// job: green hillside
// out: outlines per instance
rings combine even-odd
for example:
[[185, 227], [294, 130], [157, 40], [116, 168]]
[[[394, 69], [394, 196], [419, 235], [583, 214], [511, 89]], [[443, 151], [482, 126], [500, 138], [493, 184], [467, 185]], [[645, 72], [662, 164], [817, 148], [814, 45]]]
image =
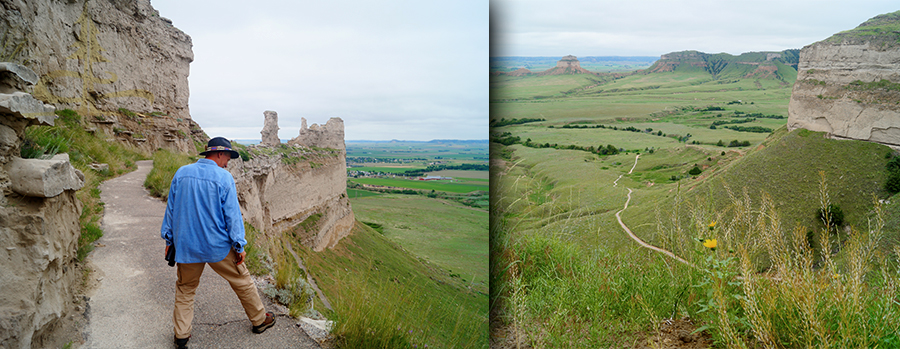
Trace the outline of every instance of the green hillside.
[[[646, 346], [685, 339], [673, 336], [670, 325], [683, 327], [697, 347], [892, 347], [899, 342], [897, 318], [900, 308], [893, 300], [900, 283], [894, 274], [898, 257], [889, 251], [897, 243], [900, 206], [892, 197], [884, 206], [886, 225], [883, 231], [874, 225], [874, 201], [883, 199], [889, 148], [869, 142], [827, 140], [822, 133], [785, 129], [791, 87], [796, 77], [797, 50], [787, 50], [778, 57], [765, 53], [706, 55], [696, 51], [661, 59], [653, 68], [587, 88], [577, 84], [553, 86], [557, 90], [573, 91], [539, 99], [522, 91], [538, 88], [544, 82], [528, 77], [491, 83], [497, 94], [523, 96], [517, 100], [491, 98], [491, 132], [491, 280], [492, 332], [498, 338], [514, 338], [526, 346], [548, 348]], [[829, 203], [843, 210], [846, 225], [826, 230], [820, 219], [822, 172]], [[644, 247], [630, 237], [615, 216], [629, 202], [620, 219], [637, 236], [690, 262], [691, 266]]]
[[[740, 197], [745, 189], [753, 203], [759, 203], [764, 193], [771, 197], [784, 229], [792, 229], [797, 226], [813, 231], [823, 228], [816, 211], [821, 205], [820, 195], [821, 173], [824, 173], [827, 190], [831, 202], [842, 208], [846, 223], [858, 229], [867, 230], [875, 200], [886, 197], [883, 189], [887, 174], [884, 167], [892, 150], [885, 146], [868, 142], [825, 139], [824, 134], [801, 129], [789, 132], [782, 128], [769, 137], [756, 148], [728, 165], [710, 167], [701, 176], [683, 181], [681, 201], [700, 206], [707, 205], [704, 209], [728, 215], [732, 201], [728, 193]], [[646, 199], [657, 202], [650, 205], [636, 206], [623, 214], [623, 219], [640, 228], [634, 229], [639, 235], [658, 240], [656, 228], [641, 224], [656, 224], [656, 207], [672, 207], [675, 196], [661, 196], [648, 193]]]
[[[358, 222], [349, 236], [341, 240], [335, 248], [317, 252], [297, 244], [292, 247], [309, 269], [320, 287], [335, 307], [335, 312], [327, 314], [337, 322], [335, 333], [342, 347], [391, 348], [395, 347], [466, 348], [487, 348], [487, 296], [482, 285], [480, 291], [468, 286], [472, 281], [449, 275], [443, 268], [416, 257], [368, 226]], [[316, 299], [316, 309], [324, 309], [323, 304]]]

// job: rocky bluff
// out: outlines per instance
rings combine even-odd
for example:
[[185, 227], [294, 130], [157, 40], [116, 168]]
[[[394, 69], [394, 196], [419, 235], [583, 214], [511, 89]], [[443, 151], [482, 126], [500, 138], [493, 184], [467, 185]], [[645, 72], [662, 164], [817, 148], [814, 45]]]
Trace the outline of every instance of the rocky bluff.
[[838, 138], [863, 140], [881, 143], [896, 148], [900, 148], [900, 44], [897, 33], [900, 28], [900, 11], [871, 18], [854, 29], [838, 33], [827, 39], [804, 47], [799, 55], [799, 73], [793, 89], [789, 107], [788, 130], [803, 128], [814, 131], [827, 132], [831, 137]]
[[191, 120], [188, 105], [188, 85], [189, 65], [193, 59], [191, 38], [173, 26], [170, 20], [160, 17], [147, 0], [108, 0], [30, 1], [0, 0], [0, 38], [5, 43], [0, 49], [0, 58], [27, 66], [39, 76], [32, 93], [37, 99], [61, 109], [68, 108], [77, 111], [87, 123], [87, 128], [96, 130], [149, 152], [161, 148], [194, 152], [194, 141], [208, 140], [199, 126]]
[[263, 232], [268, 240], [290, 230], [302, 244], [317, 251], [333, 246], [350, 232], [355, 220], [346, 191], [346, 154], [343, 121], [339, 118], [331, 118], [323, 127], [316, 124], [308, 127], [304, 118], [298, 136], [283, 144], [278, 141], [277, 113], [266, 110], [262, 139], [268, 141], [249, 148], [247, 161], [230, 161], [228, 169], [234, 177], [244, 220]]
[[44, 104], [28, 93], [34, 83], [38, 82], [38, 75], [27, 67], [7, 62], [0, 64], [0, 348], [28, 348], [41, 346], [41, 338], [52, 329], [55, 323], [70, 311], [74, 294], [73, 285], [81, 277], [75, 270], [75, 258], [80, 229], [78, 221], [82, 207], [74, 192], [83, 187], [84, 175], [69, 164], [67, 153], [48, 160], [19, 158], [19, 153], [26, 127], [34, 125], [54, 125], [54, 106]]
[[703, 71], [711, 75], [716, 79], [775, 79], [783, 82], [793, 80], [793, 75], [796, 71], [798, 54], [799, 50], [794, 49], [777, 52], [749, 52], [734, 56], [726, 53], [712, 54], [696, 51], [682, 51], [665, 54], [645, 71], [649, 73], [680, 71]]

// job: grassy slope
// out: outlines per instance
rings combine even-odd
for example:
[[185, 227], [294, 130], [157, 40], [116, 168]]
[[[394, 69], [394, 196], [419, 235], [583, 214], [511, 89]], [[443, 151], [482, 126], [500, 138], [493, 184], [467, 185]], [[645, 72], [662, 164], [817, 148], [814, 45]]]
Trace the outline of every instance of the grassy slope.
[[[646, 250], [637, 249], [615, 222], [614, 213], [623, 206], [627, 187], [636, 190], [624, 219], [639, 235], [655, 238], [657, 210], [669, 210], [680, 185], [667, 180], [670, 175], [683, 173], [695, 163], [706, 169], [701, 178], [680, 180], [682, 200], [703, 210], [723, 209], [727, 196], [721, 183], [727, 182], [737, 194], [745, 185], [757, 206], [761, 190], [772, 194], [786, 229], [796, 224], [816, 225], [815, 210], [818, 206], [819, 170], [825, 171], [832, 202], [843, 206], [848, 222], [863, 230], [873, 197], [882, 190], [886, 147], [863, 142], [826, 140], [818, 133], [777, 131], [774, 136], [709, 129], [703, 115], [653, 116], [672, 107], [715, 105], [741, 111], [786, 115], [791, 88], [775, 80], [706, 81], [699, 72], [672, 73], [627, 77], [569, 98], [498, 103], [492, 103], [492, 118], [544, 118], [548, 121], [493, 129], [541, 143], [592, 145], [611, 143], [626, 149], [662, 148], [651, 155], [643, 151], [634, 174], [624, 176], [614, 188], [612, 182], [631, 168], [635, 154], [600, 157], [584, 152], [510, 146], [509, 172], [492, 179], [494, 207], [492, 222], [492, 264], [493, 296], [498, 305], [521, 296], [524, 309], [505, 307], [495, 308], [508, 324], [518, 319], [534, 326], [532, 341], [551, 347], [572, 347], [571, 329], [590, 331], [611, 327], [642, 328], [640, 323], [621, 324], [616, 321], [635, 321], [631, 316], [602, 325], [584, 320], [619, 316], [590, 314], [572, 315], [571, 311], [585, 308], [580, 296], [602, 295], [611, 283], [602, 283], [568, 295], [568, 301], [534, 294], [538, 290], [579, 288], [563, 284], [572, 277], [567, 263], [593, 263], [591, 253], [604, 254], [615, 250], [619, 259], [647, 256]], [[730, 140], [730, 134], [753, 141], [754, 146], [742, 149], [687, 145], [645, 134], [597, 129], [548, 129], [547, 125], [559, 125], [573, 122], [626, 126], [651, 127], [669, 133], [691, 132], [698, 141]], [[516, 284], [509, 284], [510, 268], [517, 263], [550, 275], [530, 275], [527, 268], [519, 272], [524, 284], [522, 294], [515, 294]], [[776, 128], [784, 125], [784, 120], [759, 120], [750, 124]], [[889, 222], [900, 221], [899, 205], [888, 206]], [[529, 264], [531, 259], [543, 255], [552, 260], [548, 265]], [[646, 264], [636, 263], [634, 269], [654, 269], [661, 260]], [[750, 105], [724, 106], [724, 101], [742, 100]], [[557, 320], [576, 325], [555, 329], [551, 326]], [[784, 79], [794, 79], [795, 74], [778, 67]], [[648, 300], [649, 307], [654, 308], [666, 299]], [[602, 344], [607, 333], [589, 336]], [[716, 203], [708, 208], [698, 206], [708, 199]], [[570, 255], [554, 257], [558, 247]], [[643, 282], [635, 275], [624, 281]], [[655, 291], [642, 285], [638, 292]], [[575, 339], [578, 345], [594, 342]], [[610, 92], [612, 85], [619, 85], [618, 91]]]
[[449, 274], [455, 274], [481, 292], [487, 293], [487, 279], [488, 257], [487, 253], [488, 237], [485, 229], [488, 219], [487, 212], [458, 205], [447, 201], [418, 196], [396, 195], [383, 195], [375, 197], [367, 197], [351, 200], [354, 212], [359, 221], [381, 224], [384, 228], [384, 235], [416, 255], [424, 258], [448, 270]]
[[[682, 184], [684, 202], [698, 203], [709, 200], [718, 210], [723, 210], [730, 202], [726, 189], [726, 185], [737, 196], [746, 188], [754, 202], [759, 202], [762, 192], [772, 196], [785, 228], [790, 229], [797, 225], [817, 229], [820, 225], [815, 210], [820, 207], [819, 193], [820, 171], [824, 171], [831, 201], [843, 209], [846, 222], [861, 230], [867, 228], [867, 220], [875, 198], [883, 194], [882, 190], [886, 176], [884, 169], [887, 160], [884, 156], [892, 151], [887, 147], [873, 143], [858, 141], [843, 141], [824, 139], [823, 134], [800, 130], [788, 133], [783, 128], [753, 151], [727, 166], [716, 168], [706, 172], [697, 179], [687, 179]], [[624, 219], [637, 225], [655, 222], [655, 207], [665, 207], [671, 205], [673, 198], [649, 191], [645, 193], [638, 192], [635, 196], [656, 204], [637, 205], [622, 215]], [[655, 227], [646, 226], [635, 230], [646, 236], [655, 236]]]
[[396, 326], [403, 331], [411, 330], [414, 344], [421, 348], [425, 343], [430, 347], [487, 347], [487, 294], [469, 289], [460, 279], [449, 277], [444, 271], [425, 261], [418, 259], [385, 237], [359, 222], [348, 237], [343, 239], [335, 248], [316, 253], [306, 248], [295, 246], [296, 250], [310, 270], [320, 287], [334, 304], [349, 303], [355, 297], [375, 297], [379, 303], [368, 305], [377, 309], [378, 316], [395, 317], [397, 321]]
[[558, 96], [565, 92], [574, 88], [585, 87], [595, 84], [595, 76], [584, 74], [576, 75], [556, 75], [536, 77], [534, 76], [524, 77], [492, 76], [490, 80], [491, 96], [492, 99], [505, 99], [528, 98]]

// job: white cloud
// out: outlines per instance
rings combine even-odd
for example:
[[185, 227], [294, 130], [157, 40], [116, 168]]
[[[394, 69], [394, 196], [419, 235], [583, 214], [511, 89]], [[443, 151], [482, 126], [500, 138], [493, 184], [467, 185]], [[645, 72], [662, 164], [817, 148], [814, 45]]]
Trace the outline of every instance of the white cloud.
[[[295, 137], [303, 116], [311, 123], [325, 123], [331, 116], [344, 119], [346, 139], [394, 139], [427, 140], [439, 138], [485, 139], [488, 118], [487, 91], [488, 24], [487, 3], [482, 1], [432, 2], [406, 1], [375, 2], [359, 1], [326, 2], [258, 1], [253, 3], [226, 1], [200, 6], [198, 1], [154, 0], [153, 7], [193, 38], [195, 59], [191, 66], [191, 116], [211, 135], [219, 133], [230, 138], [258, 138], [263, 122], [263, 110], [278, 111], [281, 138]], [[422, 124], [423, 115], [435, 116]]]
[[559, 56], [570, 54], [586, 56], [619, 55], [623, 56], [636, 55], [656, 56], [674, 51], [695, 50], [713, 53], [725, 52], [735, 54], [752, 51], [780, 50], [796, 48], [824, 39], [837, 32], [853, 28], [864, 21], [879, 14], [897, 11], [896, 2], [864, 0], [850, 2], [833, 0], [768, 0], [746, 1], [696, 0], [575, 1], [555, 2], [543, 0], [492, 0], [492, 26], [495, 49], [494, 55], [523, 56]]

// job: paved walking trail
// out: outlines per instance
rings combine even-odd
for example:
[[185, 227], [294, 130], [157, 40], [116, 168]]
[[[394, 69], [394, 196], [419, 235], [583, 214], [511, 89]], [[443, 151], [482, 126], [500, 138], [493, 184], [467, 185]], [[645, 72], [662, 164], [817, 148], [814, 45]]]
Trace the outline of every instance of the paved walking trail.
[[[85, 348], [173, 348], [173, 313], [176, 276], [176, 268], [168, 266], [164, 259], [165, 242], [160, 238], [159, 229], [164, 215], [165, 203], [149, 196], [142, 184], [152, 165], [152, 161], [139, 161], [137, 171], [103, 182], [101, 200], [106, 204], [102, 225], [104, 234], [90, 257], [97, 271], [93, 277], [101, 279], [100, 285], [88, 302]], [[276, 310], [263, 295], [267, 310], [276, 312], [277, 324], [262, 334], [254, 334], [239, 301], [225, 280], [206, 266], [195, 297], [192, 339], [187, 345], [191, 348], [319, 348], [318, 344], [296, 326], [297, 321]]]

